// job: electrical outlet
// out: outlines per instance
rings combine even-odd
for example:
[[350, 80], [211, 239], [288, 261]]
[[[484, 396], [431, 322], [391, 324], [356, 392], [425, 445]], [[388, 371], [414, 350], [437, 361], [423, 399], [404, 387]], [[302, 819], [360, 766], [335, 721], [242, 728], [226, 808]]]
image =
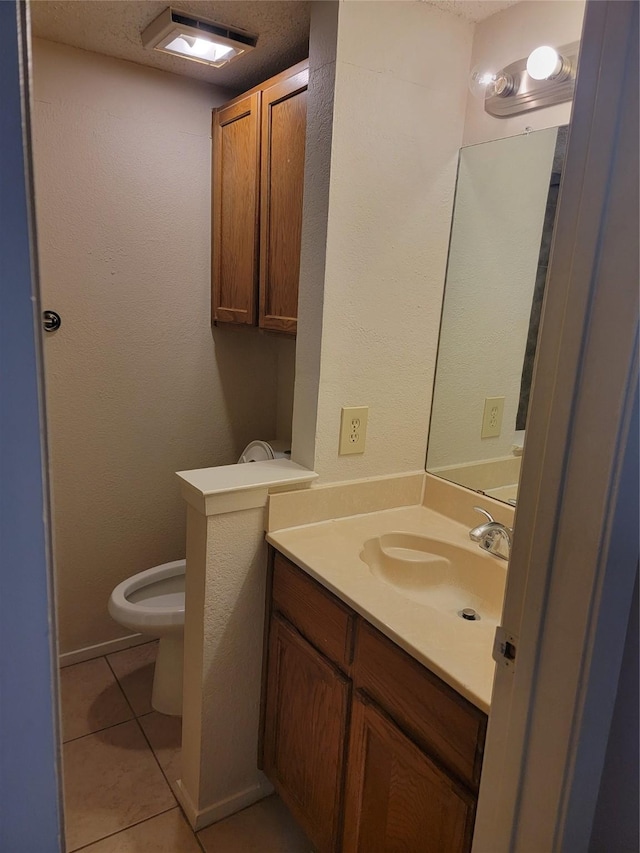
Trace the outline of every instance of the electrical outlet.
[[354, 454], [364, 453], [368, 418], [368, 407], [343, 407], [341, 411], [341, 421], [339, 447], [339, 455]]
[[501, 434], [505, 397], [489, 397], [485, 399], [482, 423], [481, 438], [497, 437]]

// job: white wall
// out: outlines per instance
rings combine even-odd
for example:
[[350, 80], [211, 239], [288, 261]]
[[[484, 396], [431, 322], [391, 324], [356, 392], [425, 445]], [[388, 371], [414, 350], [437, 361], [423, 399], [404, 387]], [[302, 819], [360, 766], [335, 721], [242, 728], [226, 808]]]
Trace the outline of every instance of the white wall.
[[[552, 129], [469, 147], [461, 152], [447, 277], [427, 463], [429, 468], [508, 456], [518, 435], [515, 428], [526, 342], [557, 131]], [[485, 397], [506, 397], [500, 437], [480, 438]]]
[[[548, 44], [557, 47], [580, 40], [585, 4], [583, 0], [526, 0], [487, 18], [476, 25], [474, 33], [471, 68], [478, 65], [499, 69], [513, 62], [527, 57], [532, 50], [541, 45]], [[495, 118], [484, 111], [484, 102], [469, 93], [467, 103], [463, 145], [470, 145], [490, 140], [521, 134], [527, 126], [535, 130], [563, 125], [569, 122], [571, 103], [562, 104], [507, 118]]]
[[107, 616], [106, 604], [114, 584], [139, 570], [185, 555], [184, 507], [173, 472], [234, 461], [249, 439], [273, 437], [276, 431], [277, 341], [251, 330], [211, 329], [209, 318], [211, 108], [227, 99], [227, 93], [193, 80], [37, 39], [34, 46], [34, 122], [37, 211], [44, 307], [60, 312], [63, 327], [45, 339], [49, 436], [51, 452], [60, 651], [67, 652], [127, 634]]
[[[304, 403], [296, 391], [294, 458], [312, 465], [326, 482], [423, 469], [458, 150], [462, 139], [472, 28], [469, 23], [421, 2], [345, 2], [339, 5], [332, 136], [308, 137], [308, 145], [331, 144], [326, 254], [315, 253], [306, 231], [303, 255], [314, 256], [316, 273], [324, 263], [323, 303], [308, 292], [318, 284], [303, 261], [301, 280], [301, 317], [297, 369], [304, 387]], [[370, 409], [366, 452], [361, 456], [337, 456], [340, 410], [342, 405], [367, 405]], [[323, 337], [301, 335], [308, 322], [307, 307]], [[308, 432], [303, 442], [296, 433], [303, 426], [315, 436], [312, 448]], [[316, 380], [316, 398], [307, 391]], [[313, 177], [322, 173], [316, 162]], [[322, 233], [317, 239], [324, 251]]]

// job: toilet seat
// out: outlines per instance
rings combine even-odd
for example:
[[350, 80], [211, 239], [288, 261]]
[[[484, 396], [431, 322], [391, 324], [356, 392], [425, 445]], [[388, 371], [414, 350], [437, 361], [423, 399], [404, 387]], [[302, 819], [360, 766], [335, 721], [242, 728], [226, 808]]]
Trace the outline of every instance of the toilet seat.
[[186, 560], [182, 559], [154, 567], [135, 574], [115, 587], [111, 595], [108, 606], [109, 613], [116, 621], [133, 630], [145, 633], [165, 632], [169, 629], [182, 629], [184, 625], [185, 599], [184, 584]]

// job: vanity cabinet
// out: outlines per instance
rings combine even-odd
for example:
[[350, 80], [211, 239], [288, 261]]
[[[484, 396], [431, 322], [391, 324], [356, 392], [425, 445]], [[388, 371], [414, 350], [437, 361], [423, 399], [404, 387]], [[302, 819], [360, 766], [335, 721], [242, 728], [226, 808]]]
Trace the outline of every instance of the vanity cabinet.
[[214, 111], [212, 130], [213, 152], [212, 185], [212, 322], [258, 326], [266, 330], [292, 334], [296, 332], [305, 148], [308, 62], [297, 65]]
[[487, 719], [484, 714], [283, 556], [272, 549], [268, 587], [261, 740], [261, 767], [320, 853], [388, 853], [397, 849], [407, 853], [459, 853], [470, 850]]
[[342, 778], [344, 773], [344, 741], [346, 736], [351, 687], [348, 680], [279, 616], [275, 615], [270, 627], [268, 701], [266, 712], [264, 750], [264, 770], [279, 791], [287, 791], [286, 803], [321, 850], [335, 850], [338, 837]]
[[395, 850], [429, 853], [445, 853], [467, 849], [467, 836], [475, 806], [473, 797], [441, 769], [419, 748], [365, 695], [357, 694], [353, 703], [345, 802], [344, 851], [348, 853], [388, 853]]

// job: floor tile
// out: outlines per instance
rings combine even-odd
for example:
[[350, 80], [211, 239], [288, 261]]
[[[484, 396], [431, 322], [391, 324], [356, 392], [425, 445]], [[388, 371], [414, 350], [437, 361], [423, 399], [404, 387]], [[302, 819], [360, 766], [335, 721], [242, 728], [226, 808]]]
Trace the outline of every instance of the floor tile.
[[311, 853], [312, 846], [277, 796], [271, 796], [248, 808], [199, 832], [198, 837], [207, 853]]
[[138, 716], [151, 712], [151, 698], [155, 661], [157, 650], [157, 641], [141, 645], [108, 655], [107, 659], [135, 713]]
[[64, 744], [63, 754], [67, 851], [71, 851], [174, 807], [176, 802], [136, 721], [133, 720]]
[[131, 719], [133, 714], [104, 656], [63, 668], [60, 673], [61, 709], [64, 742]]
[[176, 781], [180, 778], [181, 766], [180, 762], [181, 754], [182, 717], [164, 715], [154, 711], [139, 718], [138, 722], [142, 727], [161, 766], [170, 784], [174, 788]]
[[177, 808], [172, 810], [83, 848], [82, 853], [201, 853], [201, 849], [191, 829], [188, 825], [180, 810]]

